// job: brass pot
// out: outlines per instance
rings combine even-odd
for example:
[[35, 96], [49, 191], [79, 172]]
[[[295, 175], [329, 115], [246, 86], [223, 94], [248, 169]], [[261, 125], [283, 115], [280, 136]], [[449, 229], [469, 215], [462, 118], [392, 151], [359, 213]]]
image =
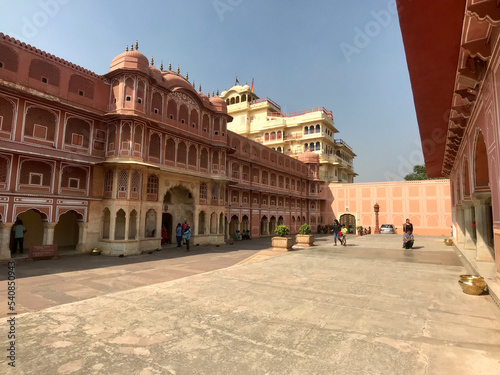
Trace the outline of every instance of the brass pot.
[[444, 241], [447, 246], [452, 246], [453, 244], [453, 240], [451, 239], [445, 239]]
[[474, 282], [472, 281], [467, 281], [462, 279], [458, 281], [458, 282], [462, 289], [464, 293], [471, 295], [479, 295], [483, 293], [486, 289], [487, 287], [485, 282], [483, 281]]
[[484, 278], [480, 276], [476, 275], [460, 275], [461, 280], [477, 283], [478, 282], [484, 282]]
[[98, 248], [94, 248], [91, 252], [90, 254], [96, 256], [96, 255], [100, 255], [101, 253], [101, 252]]

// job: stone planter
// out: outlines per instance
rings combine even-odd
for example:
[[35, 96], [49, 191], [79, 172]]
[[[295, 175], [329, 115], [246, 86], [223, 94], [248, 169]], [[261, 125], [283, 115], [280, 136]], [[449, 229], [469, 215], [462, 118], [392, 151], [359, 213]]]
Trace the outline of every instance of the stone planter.
[[293, 244], [293, 240], [292, 238], [284, 237], [272, 237], [272, 250], [281, 251], [290, 251], [292, 248]]
[[307, 247], [313, 246], [314, 240], [314, 235], [306, 234], [308, 235], [297, 234], [296, 237], [296, 242], [298, 246]]

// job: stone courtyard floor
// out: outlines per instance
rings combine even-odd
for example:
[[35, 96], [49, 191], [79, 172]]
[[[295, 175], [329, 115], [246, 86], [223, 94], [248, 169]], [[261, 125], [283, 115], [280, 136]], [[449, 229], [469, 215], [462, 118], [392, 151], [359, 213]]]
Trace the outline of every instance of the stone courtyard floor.
[[170, 249], [134, 257], [116, 258], [77, 256], [47, 261], [16, 262], [18, 314], [16, 318], [16, 368], [8, 367], [7, 279], [7, 264], [1, 264], [0, 287], [2, 322], [0, 326], [1, 347], [0, 374], [239, 374], [500, 374], [500, 310], [488, 295], [472, 296], [463, 293], [456, 281], [465, 270], [453, 248], [445, 246], [441, 237], [417, 237], [414, 250], [401, 250], [401, 235], [372, 235], [360, 237], [350, 236], [346, 247], [332, 245], [332, 236], [318, 237], [316, 246], [286, 253], [276, 253], [268, 250], [270, 239], [243, 241], [219, 247], [193, 247], [190, 254]]

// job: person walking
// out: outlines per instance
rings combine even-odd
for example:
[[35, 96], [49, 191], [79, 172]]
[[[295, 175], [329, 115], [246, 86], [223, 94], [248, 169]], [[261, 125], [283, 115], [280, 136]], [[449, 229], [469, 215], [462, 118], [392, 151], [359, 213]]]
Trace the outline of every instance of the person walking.
[[19, 247], [19, 251], [22, 255], [23, 251], [24, 243], [24, 235], [27, 231], [24, 225], [22, 220], [18, 219], [12, 230], [14, 233], [14, 239], [13, 254], [15, 254], [17, 250], [18, 245]]
[[182, 241], [182, 237], [183, 233], [181, 223], [178, 223], [176, 229], [176, 233], [177, 247], [181, 247]]
[[333, 228], [334, 242], [334, 246], [337, 246], [337, 240], [341, 241], [340, 240], [339, 236], [340, 226], [338, 220], [335, 219], [334, 221]]
[[190, 251], [189, 248], [189, 242], [191, 235], [191, 230], [189, 226], [188, 224], [183, 234], [184, 239], [186, 244], [186, 251]]

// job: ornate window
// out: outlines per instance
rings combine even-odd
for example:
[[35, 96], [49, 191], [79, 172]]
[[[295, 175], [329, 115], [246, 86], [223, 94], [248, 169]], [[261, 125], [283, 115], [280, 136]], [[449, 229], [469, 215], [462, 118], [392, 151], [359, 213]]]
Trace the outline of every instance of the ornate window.
[[136, 171], [134, 171], [132, 175], [131, 184], [131, 198], [134, 199], [139, 199], [140, 193], [140, 176], [138, 172]]
[[158, 177], [155, 175], [149, 175], [147, 183], [147, 200], [157, 200], [158, 192], [158, 185], [159, 185], [158, 181]]
[[213, 185], [212, 188], [212, 201], [216, 201], [218, 198], [218, 187], [217, 185]]
[[207, 198], [207, 184], [205, 183], [201, 183], [200, 185], [199, 198], [202, 200], [206, 200]]
[[120, 170], [118, 176], [118, 193], [117, 191], [118, 198], [127, 198], [127, 194], [129, 177], [128, 171], [124, 170]]

